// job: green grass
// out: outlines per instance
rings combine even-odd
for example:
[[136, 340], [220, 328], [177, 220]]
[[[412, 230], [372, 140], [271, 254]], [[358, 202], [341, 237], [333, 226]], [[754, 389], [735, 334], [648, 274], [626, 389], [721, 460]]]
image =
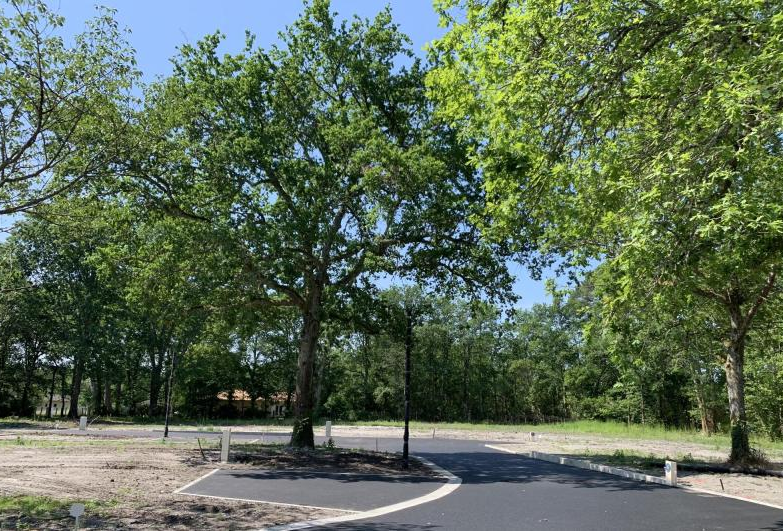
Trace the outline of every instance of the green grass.
[[639, 469], [655, 471], [661, 473], [665, 460], [669, 459], [682, 463], [710, 463], [706, 460], [697, 460], [690, 454], [665, 455], [650, 453], [645, 453], [631, 449], [619, 449], [610, 454], [602, 453], [595, 453], [588, 450], [567, 454], [576, 458], [582, 458], [592, 462], [606, 465], [622, 467], [629, 467]]
[[[696, 443], [722, 450], [730, 448], [730, 437], [726, 434], [720, 433], [707, 436], [698, 431], [683, 429], [672, 429], [659, 425], [626, 424], [612, 421], [581, 420], [562, 423], [532, 425], [528, 424], [506, 424], [451, 422], [410, 422], [413, 429], [428, 430], [443, 430], [448, 429], [474, 431], [543, 432], [598, 436], [622, 439], [651, 440]], [[292, 425], [293, 419], [225, 419], [206, 422], [202, 421], [178, 420], [170, 425], [172, 429], [190, 429], [211, 432], [219, 431], [221, 427], [243, 425], [252, 426], [287, 427]], [[94, 424], [92, 428], [103, 428], [122, 427], [128, 429], [135, 427], [146, 429], [162, 428], [161, 419], [151, 419], [143, 417], [114, 417], [104, 419], [99, 423]], [[752, 445], [766, 452], [783, 452], [783, 441], [774, 441], [761, 437], [753, 437]], [[401, 427], [403, 422], [396, 420], [358, 421], [354, 422], [335, 420], [335, 425], [380, 426]], [[23, 419], [7, 419], [0, 419], [0, 429], [6, 424], [28, 422]], [[7, 441], [0, 441], [0, 445], [7, 444]]]
[[[73, 437], [54, 439], [42, 439], [35, 436], [17, 436], [13, 439], [0, 439], [0, 448], [21, 446], [35, 448], [82, 447], [86, 446], [93, 447], [112, 447], [120, 449], [131, 446], [137, 447], [142, 446], [154, 447], [159, 446], [177, 447], [184, 446], [194, 446], [193, 442], [188, 440], [154, 439], [92, 439], [84, 437]], [[217, 447], [217, 442], [213, 440], [202, 439], [202, 448], [208, 448]]]
[[[672, 429], [657, 425], [624, 424], [619, 422], [588, 420], [580, 420], [562, 423], [532, 425], [528, 424], [502, 424], [449, 422], [439, 423], [414, 421], [410, 423], [411, 429], [432, 430], [444, 430], [449, 429], [475, 431], [504, 432], [537, 432], [560, 433], [578, 435], [590, 435], [611, 438], [646, 440], [659, 440], [696, 443], [719, 448], [730, 448], [731, 442], [727, 434], [715, 434], [707, 436], [698, 431], [682, 429]], [[783, 451], [783, 441], [774, 441], [758, 437], [752, 439], [752, 444], [761, 449]], [[401, 421], [361, 421], [348, 424], [364, 426], [388, 426], [399, 427], [403, 425]]]
[[[18, 515], [27, 517], [44, 518], [61, 518], [67, 516], [70, 506], [75, 502], [56, 500], [51, 498], [39, 496], [0, 496], [0, 515]], [[95, 501], [83, 501], [86, 511], [94, 512], [111, 504], [93, 502]]]

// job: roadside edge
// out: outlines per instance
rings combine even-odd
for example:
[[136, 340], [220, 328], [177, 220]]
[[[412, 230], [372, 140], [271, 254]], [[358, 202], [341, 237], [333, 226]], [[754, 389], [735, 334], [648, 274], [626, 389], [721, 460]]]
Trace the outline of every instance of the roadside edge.
[[665, 478], [634, 472], [620, 468], [597, 464], [587, 461], [553, 455], [535, 451], [521, 452], [516, 451], [496, 445], [485, 444], [485, 447], [495, 450], [572, 467], [580, 468], [622, 477], [633, 480], [658, 484], [696, 493], [705, 494], [739, 500], [776, 509], [783, 510], [783, 506], [725, 493], [683, 485], [671, 485]]

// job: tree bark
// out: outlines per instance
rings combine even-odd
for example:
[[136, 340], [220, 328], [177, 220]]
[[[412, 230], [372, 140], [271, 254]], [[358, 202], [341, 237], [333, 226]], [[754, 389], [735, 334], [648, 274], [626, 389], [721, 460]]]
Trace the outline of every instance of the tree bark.
[[160, 397], [160, 392], [163, 382], [161, 377], [164, 361], [165, 353], [160, 353], [159, 358], [157, 353], [153, 352], [150, 354], [151, 368], [150, 379], [149, 398], [148, 415], [151, 417], [155, 416], [158, 412], [158, 404]]
[[103, 407], [105, 415], [112, 415], [111, 390], [111, 382], [108, 373], [104, 375], [103, 388]]
[[296, 416], [291, 441], [291, 446], [314, 448], [313, 419], [313, 375], [315, 358], [318, 340], [320, 335], [321, 319], [320, 313], [321, 307], [321, 289], [315, 289], [309, 299], [303, 317], [298, 359], [298, 369], [296, 391]]
[[50, 386], [48, 403], [47, 408], [46, 415], [47, 419], [52, 417], [53, 396], [54, 396], [56, 382], [57, 368], [56, 366], [52, 366], [52, 377]]
[[84, 359], [80, 355], [75, 361], [71, 387], [71, 399], [68, 416], [74, 419], [79, 417], [78, 403], [79, 401], [84, 370]]
[[731, 427], [731, 435], [732, 445], [730, 457], [730, 461], [737, 463], [746, 460], [750, 455], [750, 449], [745, 407], [744, 357], [746, 326], [738, 298], [733, 298], [729, 300], [728, 308], [731, 326], [728, 340], [726, 344], [727, 350], [726, 361], [724, 366], [726, 377], [727, 389]]
[[64, 402], [67, 391], [66, 382], [66, 375], [67, 369], [65, 365], [62, 366], [61, 375], [60, 400], [61, 400], [60, 405], [60, 411], [59, 416], [62, 417], [65, 415], [65, 402]]
[[748, 311], [743, 311], [743, 303], [750, 301], [742, 292], [739, 287], [735, 286], [723, 293], [710, 289], [697, 289], [697, 293], [722, 303], [728, 313], [730, 324], [729, 334], [724, 343], [726, 350], [726, 358], [724, 369], [727, 381], [727, 391], [730, 415], [732, 446], [729, 462], [743, 464], [752, 457], [750, 446], [745, 406], [744, 358], [746, 338], [752, 322], [759, 310], [767, 300], [777, 282], [777, 267], [773, 266], [759, 292], [753, 299]]

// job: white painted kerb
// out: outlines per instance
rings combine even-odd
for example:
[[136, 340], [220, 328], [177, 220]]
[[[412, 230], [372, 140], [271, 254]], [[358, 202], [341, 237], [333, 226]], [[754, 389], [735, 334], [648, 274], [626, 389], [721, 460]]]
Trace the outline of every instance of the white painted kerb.
[[486, 447], [504, 452], [527, 456], [536, 459], [572, 467], [591, 470], [635, 480], [640, 481], [672, 486], [665, 478], [634, 472], [620, 468], [597, 464], [587, 461], [553, 455], [535, 451], [527, 452], [517, 452], [500, 446], [490, 445], [485, 445]]
[[783, 506], [739, 496], [724, 493], [711, 490], [693, 487], [680, 484], [671, 485], [666, 479], [659, 477], [647, 475], [613, 467], [591, 463], [587, 461], [561, 457], [534, 451], [528, 452], [519, 452], [503, 447], [494, 445], [486, 444], [485, 447], [504, 452], [560, 464], [597, 471], [636, 480], [660, 484], [677, 488], [687, 491], [734, 499], [769, 507], [783, 510]]

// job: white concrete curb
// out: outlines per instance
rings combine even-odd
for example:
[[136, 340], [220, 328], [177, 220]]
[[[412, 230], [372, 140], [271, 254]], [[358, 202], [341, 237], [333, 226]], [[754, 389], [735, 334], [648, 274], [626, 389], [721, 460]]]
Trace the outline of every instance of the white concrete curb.
[[423, 496], [409, 500], [359, 513], [308, 521], [298, 522], [265, 528], [258, 531], [291, 531], [323, 526], [328, 524], [345, 522], [376, 517], [409, 508], [442, 498], [456, 490], [462, 482], [461, 478], [423, 458], [415, 456], [410, 456], [425, 464], [447, 479], [446, 484], [434, 491]]
[[558, 456], [535, 451], [527, 452], [529, 453], [516, 452], [509, 449], [493, 445], [485, 445], [486, 447], [505, 452], [523, 455], [536, 459], [578, 468], [591, 470], [644, 482], [659, 484], [669, 486], [673, 486], [664, 478], [630, 471], [620, 468], [597, 464], [588, 461]]
[[748, 498], [680, 484], [671, 485], [665, 478], [633, 472], [619, 468], [595, 464], [588, 461], [566, 458], [534, 451], [528, 452], [519, 452], [500, 446], [486, 444], [485, 447], [505, 452], [573, 467], [581, 468], [619, 476], [630, 479], [669, 486], [692, 492], [734, 499], [782, 510], [783, 506], [773, 504]]

